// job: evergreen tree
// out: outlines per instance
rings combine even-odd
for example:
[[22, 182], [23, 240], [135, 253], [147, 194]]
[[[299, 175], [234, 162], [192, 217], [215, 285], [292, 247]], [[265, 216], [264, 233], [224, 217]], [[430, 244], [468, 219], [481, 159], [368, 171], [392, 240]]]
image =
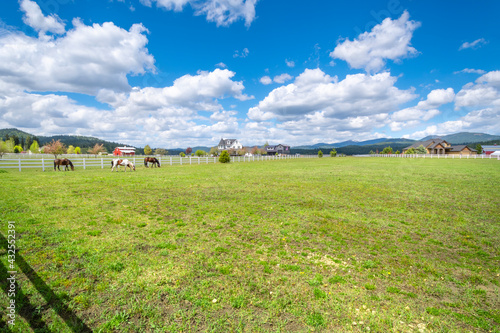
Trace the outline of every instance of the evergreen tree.
[[323, 157], [323, 153], [320, 149], [318, 152], [318, 157], [321, 158]]
[[221, 154], [219, 158], [219, 162], [224, 163], [229, 163], [230, 161], [230, 157], [228, 151], [224, 150]]

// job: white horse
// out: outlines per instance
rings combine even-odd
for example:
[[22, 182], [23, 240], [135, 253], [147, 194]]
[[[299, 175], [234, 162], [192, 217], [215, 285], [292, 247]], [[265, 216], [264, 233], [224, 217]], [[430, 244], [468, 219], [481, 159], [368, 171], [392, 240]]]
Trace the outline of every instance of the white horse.
[[112, 163], [111, 161], [112, 169], [112, 173], [113, 171], [116, 166], [118, 171], [119, 166], [124, 166], [125, 168], [125, 173], [128, 166], [132, 172], [133, 169], [135, 172], [135, 167], [133, 163], [126, 159], [113, 159]]

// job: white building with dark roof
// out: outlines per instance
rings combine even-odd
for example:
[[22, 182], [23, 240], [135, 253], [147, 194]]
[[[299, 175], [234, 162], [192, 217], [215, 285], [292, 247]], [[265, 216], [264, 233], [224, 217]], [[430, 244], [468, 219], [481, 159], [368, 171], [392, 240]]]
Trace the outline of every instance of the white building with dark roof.
[[222, 138], [219, 143], [218, 146], [218, 150], [220, 150], [220, 151], [233, 149], [234, 150], [242, 149], [243, 147], [240, 142], [236, 139], [224, 139]]

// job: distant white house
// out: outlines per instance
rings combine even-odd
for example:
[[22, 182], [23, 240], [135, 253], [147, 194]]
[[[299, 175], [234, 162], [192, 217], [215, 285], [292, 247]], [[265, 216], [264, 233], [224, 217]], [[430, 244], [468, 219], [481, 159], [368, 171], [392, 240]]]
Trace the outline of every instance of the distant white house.
[[218, 146], [218, 150], [222, 151], [223, 150], [235, 149], [234, 150], [242, 149], [243, 146], [239, 142], [237, 139], [224, 139], [222, 138], [219, 143]]

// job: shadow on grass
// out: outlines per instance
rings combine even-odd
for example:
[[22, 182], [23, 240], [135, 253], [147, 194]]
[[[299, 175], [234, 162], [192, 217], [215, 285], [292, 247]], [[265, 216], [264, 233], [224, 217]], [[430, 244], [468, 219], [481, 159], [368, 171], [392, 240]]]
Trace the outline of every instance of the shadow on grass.
[[[71, 311], [61, 298], [57, 296], [51, 288], [42, 280], [28, 263], [16, 251], [15, 262], [22, 272], [28, 278], [45, 300], [47, 304], [41, 309], [31, 304], [29, 299], [23, 292], [23, 291], [16, 281], [16, 294], [15, 298], [16, 302], [16, 316], [20, 315], [27, 321], [32, 329], [37, 332], [51, 332], [47, 324], [42, 317], [42, 312], [47, 308], [52, 308], [73, 332], [93, 332], [78, 316]], [[7, 278], [10, 277], [9, 269], [0, 263], [0, 288], [8, 295], [9, 285]], [[0, 248], [7, 249], [8, 243], [4, 235], [0, 233]], [[0, 317], [0, 326], [3, 332], [8, 332], [7, 325]], [[21, 272], [17, 272], [17, 276]]]

